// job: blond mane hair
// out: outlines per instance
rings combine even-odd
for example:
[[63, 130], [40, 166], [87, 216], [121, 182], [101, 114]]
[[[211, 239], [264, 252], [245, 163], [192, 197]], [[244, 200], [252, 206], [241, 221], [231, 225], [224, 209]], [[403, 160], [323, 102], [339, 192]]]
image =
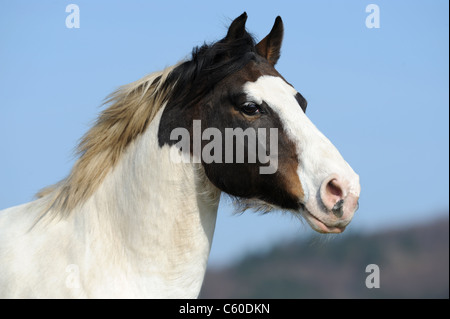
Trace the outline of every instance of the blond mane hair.
[[107, 97], [104, 105], [111, 105], [101, 112], [93, 127], [82, 138], [77, 148], [78, 158], [68, 177], [56, 184], [43, 189], [35, 195], [39, 198], [48, 196], [49, 201], [44, 210], [43, 215], [52, 210], [55, 214], [68, 215], [75, 207], [89, 198], [99, 186], [106, 176], [117, 164], [129, 144], [145, 131], [148, 125], [154, 118], [156, 114], [168, 99], [168, 95], [173, 86], [166, 83], [167, 78], [176, 65], [159, 72], [155, 72], [146, 76], [139, 80], [121, 87]]

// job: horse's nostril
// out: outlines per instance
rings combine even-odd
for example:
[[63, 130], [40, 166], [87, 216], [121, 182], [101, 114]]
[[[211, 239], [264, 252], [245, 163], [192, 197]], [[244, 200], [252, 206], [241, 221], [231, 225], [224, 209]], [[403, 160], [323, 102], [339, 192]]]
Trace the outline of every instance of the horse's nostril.
[[327, 185], [327, 191], [328, 193], [337, 197], [342, 197], [342, 190], [341, 186], [336, 179], [332, 179]]
[[323, 182], [320, 189], [320, 198], [326, 209], [331, 212], [337, 217], [339, 218], [343, 216], [345, 203], [344, 201], [348, 192], [347, 188], [347, 183], [341, 177], [336, 174], [332, 174], [326, 179]]
[[341, 199], [333, 206], [332, 211], [335, 216], [339, 218], [341, 218], [343, 215], [344, 210], [343, 209], [344, 205], [344, 201], [345, 200]]

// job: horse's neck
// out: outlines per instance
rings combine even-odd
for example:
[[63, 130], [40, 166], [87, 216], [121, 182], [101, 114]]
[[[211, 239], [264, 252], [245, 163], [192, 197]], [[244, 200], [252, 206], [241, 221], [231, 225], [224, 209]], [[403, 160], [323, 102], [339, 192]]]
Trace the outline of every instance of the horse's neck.
[[[139, 287], [139, 290], [150, 296], [163, 297], [196, 297], [201, 287], [213, 236], [220, 193], [203, 176], [203, 168], [197, 164], [177, 164], [170, 160], [170, 146], [159, 147], [157, 140], [160, 112], [142, 136], [137, 139], [128, 147], [127, 152], [95, 193], [86, 203], [75, 218], [80, 220], [75, 223], [89, 229], [93, 240], [90, 249], [97, 250], [102, 256], [99, 263], [108, 263], [108, 270], [113, 259], [120, 271], [126, 269]], [[88, 229], [78, 230], [86, 235]]]

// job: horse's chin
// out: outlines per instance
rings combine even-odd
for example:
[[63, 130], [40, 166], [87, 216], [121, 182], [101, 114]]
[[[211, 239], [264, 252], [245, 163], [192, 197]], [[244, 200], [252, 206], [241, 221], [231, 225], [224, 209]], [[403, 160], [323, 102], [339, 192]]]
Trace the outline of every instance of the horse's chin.
[[305, 209], [302, 215], [311, 227], [314, 230], [320, 233], [326, 234], [331, 233], [342, 233], [345, 229], [347, 225], [328, 225], [324, 222]]
[[323, 234], [329, 234], [333, 233], [335, 234], [342, 233], [350, 222], [350, 220], [346, 221], [332, 222], [323, 220], [327, 218], [320, 218], [316, 215], [321, 215], [324, 213], [314, 213], [303, 206], [301, 210], [301, 214], [303, 218], [307, 221], [311, 228], [316, 231]]

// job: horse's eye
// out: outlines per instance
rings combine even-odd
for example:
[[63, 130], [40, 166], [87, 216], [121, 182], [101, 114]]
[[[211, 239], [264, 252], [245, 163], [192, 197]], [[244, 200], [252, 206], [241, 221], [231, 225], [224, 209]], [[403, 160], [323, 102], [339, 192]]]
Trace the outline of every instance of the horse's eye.
[[252, 102], [248, 102], [244, 104], [243, 105], [241, 109], [243, 113], [244, 112], [247, 115], [255, 115], [261, 113], [261, 111], [258, 105]]

